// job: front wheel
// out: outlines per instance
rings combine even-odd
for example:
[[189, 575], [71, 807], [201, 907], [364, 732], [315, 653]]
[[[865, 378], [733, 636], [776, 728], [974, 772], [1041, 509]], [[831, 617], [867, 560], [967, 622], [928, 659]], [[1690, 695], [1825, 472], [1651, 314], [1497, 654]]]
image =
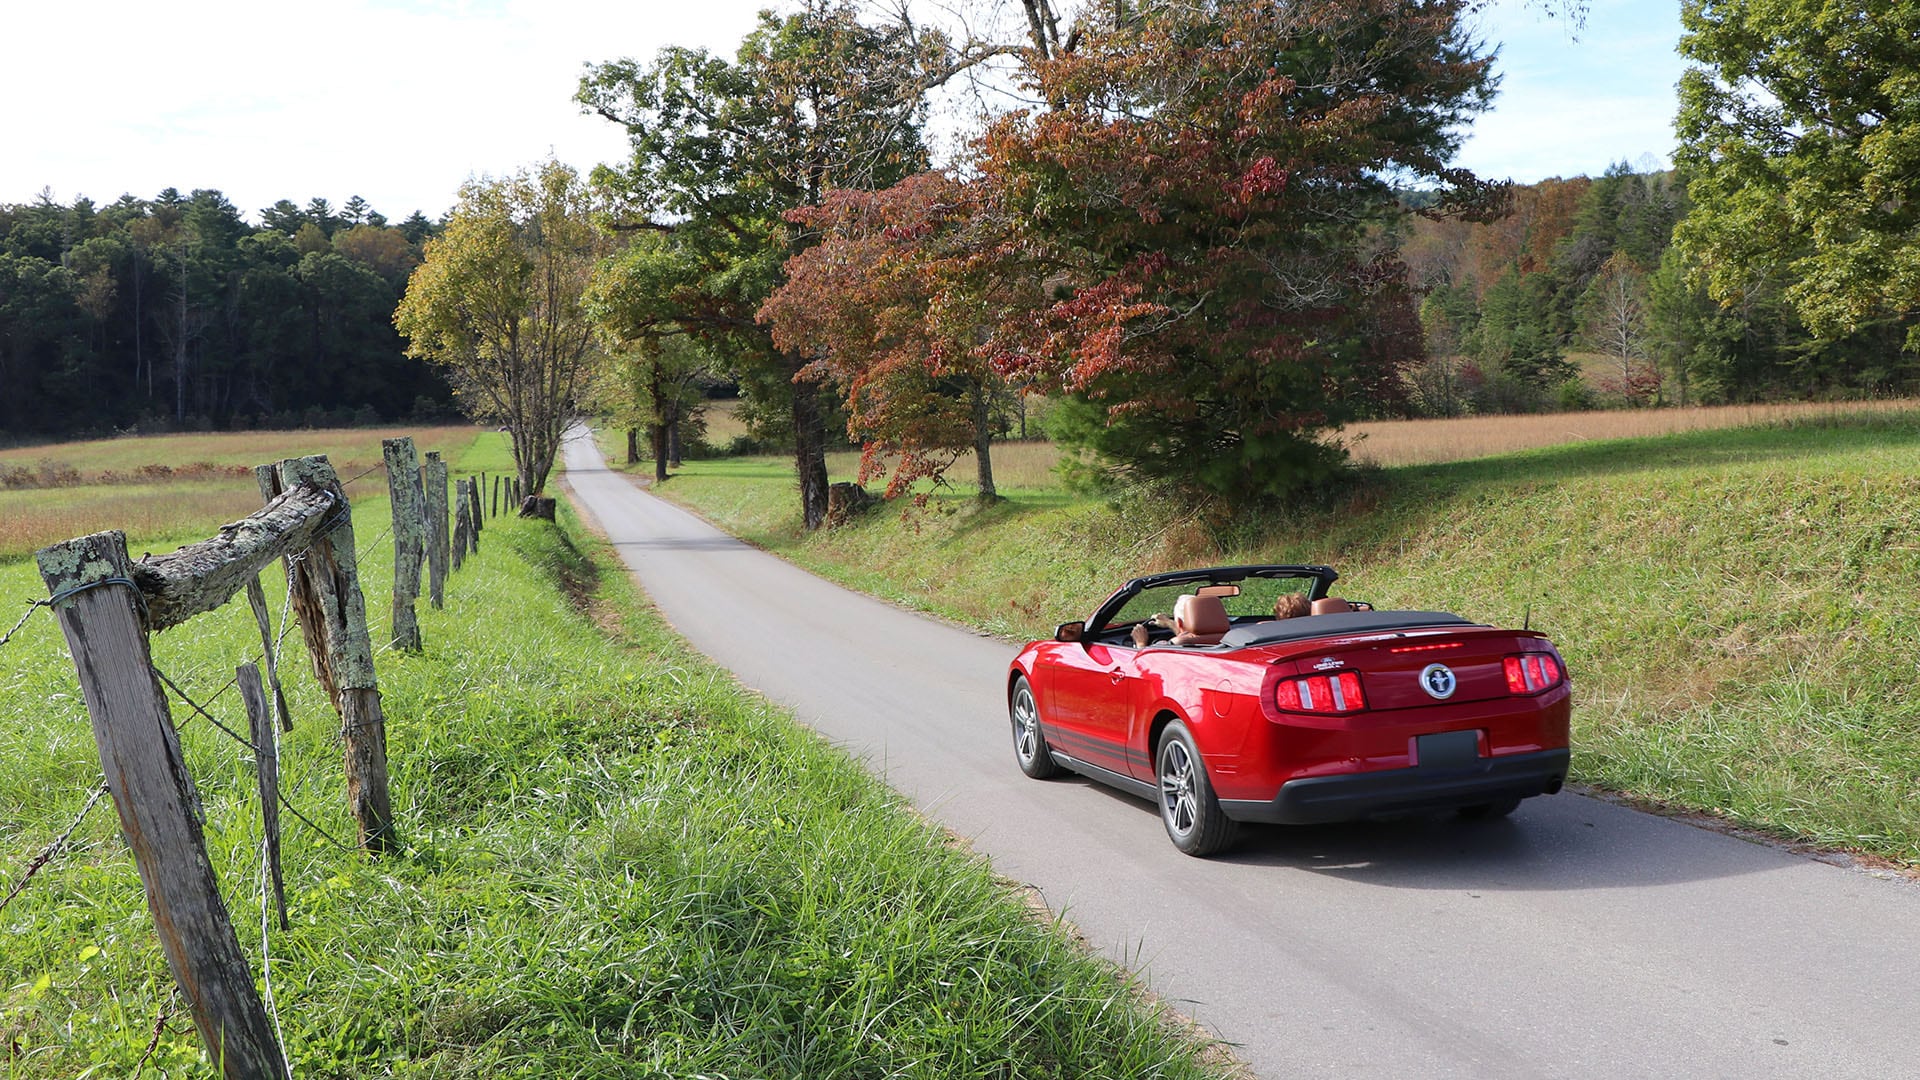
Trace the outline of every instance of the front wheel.
[[1016, 761], [1024, 774], [1033, 779], [1047, 779], [1057, 775], [1060, 770], [1054, 759], [1040, 726], [1036, 702], [1027, 678], [1023, 675], [1016, 678], [1009, 700], [1009, 708]]
[[1184, 723], [1176, 721], [1169, 724], [1161, 734], [1155, 760], [1160, 792], [1159, 808], [1168, 835], [1178, 850], [1191, 856], [1202, 857], [1216, 853], [1231, 845], [1237, 835], [1237, 823], [1225, 815], [1211, 789], [1202, 759]]

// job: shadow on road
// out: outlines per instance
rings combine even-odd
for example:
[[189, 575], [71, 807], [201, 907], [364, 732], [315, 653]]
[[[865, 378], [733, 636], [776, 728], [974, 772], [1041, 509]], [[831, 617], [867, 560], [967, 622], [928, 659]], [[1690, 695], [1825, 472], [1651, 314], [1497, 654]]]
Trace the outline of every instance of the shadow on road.
[[[1729, 844], [1719, 833], [1579, 795], [1565, 794], [1527, 800], [1511, 817], [1493, 821], [1467, 821], [1447, 812], [1384, 821], [1312, 826], [1244, 825], [1235, 848], [1208, 861], [1216, 866], [1257, 870], [1292, 869], [1395, 889], [1526, 891], [1557, 891], [1630, 888], [1716, 879], [1778, 870], [1801, 861], [1799, 856], [1761, 844]], [[1068, 781], [1154, 822], [1153, 840], [1166, 844], [1153, 804], [1077, 778]]]

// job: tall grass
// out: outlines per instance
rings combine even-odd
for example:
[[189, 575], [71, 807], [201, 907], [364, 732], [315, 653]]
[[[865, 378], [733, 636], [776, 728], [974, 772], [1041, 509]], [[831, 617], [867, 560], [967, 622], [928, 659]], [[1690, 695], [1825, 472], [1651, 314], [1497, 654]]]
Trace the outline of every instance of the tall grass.
[[1557, 446], [1475, 460], [1388, 469], [1355, 482], [1337, 504], [1204, 509], [1184, 515], [1140, 492], [1110, 501], [1057, 493], [982, 507], [964, 496], [937, 497], [928, 513], [876, 512], [847, 529], [808, 535], [798, 530], [790, 478], [771, 463], [699, 463], [663, 490], [762, 545], [850, 585], [1014, 639], [1047, 634], [1054, 623], [1081, 616], [1124, 578], [1155, 570], [1220, 562], [1330, 562], [1342, 570], [1341, 592], [1382, 606], [1449, 609], [1479, 620], [1544, 628], [1564, 647], [1576, 684], [1575, 774], [1584, 782], [1713, 814], [1783, 835], [1920, 864], [1920, 697], [1901, 658], [1920, 654], [1920, 620], [1910, 601], [1920, 570], [1920, 419], [1910, 409], [1865, 416], [1795, 414], [1789, 423]]
[[[1034, 919], [1018, 896], [846, 757], [754, 697], [669, 634], [610, 559], [563, 511], [562, 527], [504, 517], [488, 523], [481, 552], [450, 581], [446, 609], [420, 608], [425, 653], [378, 655], [403, 856], [374, 862], [285, 817], [291, 933], [270, 933], [272, 991], [298, 1077], [1202, 1077], [1201, 1049], [1057, 927]], [[0, 1060], [8, 1077], [210, 1076], [159, 957], [137, 879], [104, 805], [0, 918]], [[0, 656], [0, 882], [10, 886], [29, 858], [69, 824], [100, 770], [55, 623], [42, 612]], [[263, 944], [257, 890], [258, 818], [249, 753], [177, 704], [173, 712], [204, 803], [210, 846], [246, 951], [257, 959]], [[296, 726], [283, 751], [288, 797], [334, 837], [349, 837], [334, 721], [311, 676], [287, 654]], [[258, 644], [250, 614], [232, 605], [154, 638], [157, 665], [230, 723], [238, 704], [217, 690]], [[374, 496], [354, 500], [376, 641], [384, 640], [385, 504]], [[29, 562], [0, 562], [0, 597], [35, 594]], [[481, 441], [463, 464], [497, 470], [497, 445]]]

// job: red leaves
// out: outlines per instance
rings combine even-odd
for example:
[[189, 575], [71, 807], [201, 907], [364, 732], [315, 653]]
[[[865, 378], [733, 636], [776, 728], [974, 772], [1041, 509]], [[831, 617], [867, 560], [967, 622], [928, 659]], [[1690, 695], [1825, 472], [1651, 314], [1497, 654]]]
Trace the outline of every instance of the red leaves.
[[1290, 174], [1270, 156], [1263, 156], [1253, 163], [1228, 189], [1241, 204], [1250, 203], [1258, 198], [1284, 191]]

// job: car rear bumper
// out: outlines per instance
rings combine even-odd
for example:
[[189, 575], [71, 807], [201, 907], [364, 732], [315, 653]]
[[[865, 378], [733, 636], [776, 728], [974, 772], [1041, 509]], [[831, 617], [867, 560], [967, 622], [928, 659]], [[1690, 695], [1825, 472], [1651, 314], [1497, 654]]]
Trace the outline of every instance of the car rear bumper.
[[1284, 784], [1274, 800], [1220, 800], [1221, 808], [1228, 817], [1240, 821], [1291, 824], [1312, 824], [1349, 821], [1407, 812], [1460, 807], [1559, 792], [1565, 781], [1571, 752], [1564, 748], [1524, 754], [1475, 759], [1470, 762], [1297, 779]]

